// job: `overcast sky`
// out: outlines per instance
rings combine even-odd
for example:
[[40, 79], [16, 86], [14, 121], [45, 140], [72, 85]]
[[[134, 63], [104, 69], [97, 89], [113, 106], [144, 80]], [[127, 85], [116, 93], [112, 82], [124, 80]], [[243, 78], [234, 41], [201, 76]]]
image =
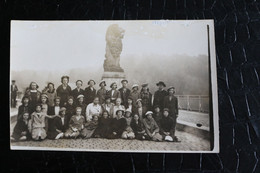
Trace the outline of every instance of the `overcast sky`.
[[[206, 23], [212, 27], [213, 22], [207, 21], [184, 21], [180, 22], [172, 21], [160, 21], [155, 21], [36, 21], [12, 21], [11, 30], [11, 69], [16, 71], [23, 70], [56, 70], [60, 71], [75, 68], [86, 68], [95, 66], [102, 69], [104, 59], [106, 42], [105, 41], [105, 36], [108, 26], [116, 23], [126, 31], [123, 40], [123, 48], [121, 58], [132, 56], [134, 60], [135, 57], [145, 57], [151, 55], [165, 55], [186, 54], [191, 56], [195, 56], [200, 54], [207, 55], [207, 42]], [[128, 64], [120, 64], [123, 67]]]

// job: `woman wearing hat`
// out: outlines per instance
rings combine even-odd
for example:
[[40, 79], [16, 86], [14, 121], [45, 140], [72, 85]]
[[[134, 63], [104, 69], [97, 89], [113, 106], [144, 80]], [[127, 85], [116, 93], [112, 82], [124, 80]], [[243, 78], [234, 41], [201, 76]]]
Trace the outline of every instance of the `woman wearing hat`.
[[39, 103], [41, 98], [40, 99], [41, 93], [38, 89], [39, 87], [36, 82], [31, 82], [29, 86], [26, 90], [25, 92], [25, 96], [29, 97], [30, 103], [33, 109], [34, 109], [37, 103]]
[[109, 90], [107, 94], [110, 96], [111, 100], [111, 102], [115, 104], [115, 102], [117, 98], [121, 98], [120, 93], [117, 89], [117, 85], [114, 81], [110, 86], [111, 90]]
[[94, 80], [92, 80], [92, 79], [88, 81], [88, 84], [89, 86], [85, 88], [84, 97], [85, 97], [85, 101], [86, 105], [87, 105], [93, 102], [93, 101], [96, 96], [96, 89], [94, 87], [95, 83], [96, 84]]
[[178, 101], [177, 97], [174, 96], [175, 92], [175, 88], [171, 86], [170, 88], [169, 86], [168, 93], [168, 97], [167, 95], [164, 99], [164, 108], [168, 108], [169, 109], [169, 113], [170, 117], [174, 118], [175, 119], [177, 118], [178, 114]]
[[163, 101], [164, 103], [164, 98], [166, 97], [168, 93], [164, 89], [166, 86], [164, 82], [160, 81], [156, 84], [158, 86], [158, 90], [154, 93], [154, 96], [153, 105], [158, 105], [161, 111], [162, 111], [164, 107], [163, 103], [164, 105]]
[[153, 112], [152, 111], [148, 111], [145, 115], [145, 119], [144, 117], [143, 121], [145, 128], [147, 134], [150, 139], [154, 141], [162, 141], [162, 137], [159, 133], [159, 127], [155, 121], [152, 116]]
[[83, 81], [81, 80], [77, 80], [76, 83], [76, 88], [72, 90], [71, 95], [71, 97], [72, 95], [74, 99], [78, 99], [76, 98], [80, 95], [84, 95], [84, 90], [81, 88], [83, 84]]
[[125, 139], [134, 139], [135, 137], [135, 135], [132, 128], [131, 127], [132, 115], [132, 111], [130, 109], [126, 109], [124, 117], [126, 120], [127, 125], [125, 129], [122, 134], [122, 138]]
[[105, 87], [106, 87], [106, 82], [103, 80], [102, 80], [99, 85], [100, 87], [100, 88], [97, 92], [97, 97], [98, 95], [100, 104], [103, 104], [105, 102], [105, 98], [107, 93], [107, 91]]
[[84, 116], [85, 118], [87, 105], [84, 103], [84, 95], [79, 95], [77, 98], [76, 107], [81, 107], [82, 109], [82, 113], [81, 111], [82, 116]]
[[141, 100], [142, 98], [142, 103], [143, 111], [146, 112], [149, 110], [151, 110], [152, 106], [152, 95], [149, 91], [148, 84], [143, 84], [142, 87], [140, 94]]
[[132, 90], [129, 96], [133, 99], [133, 107], [136, 108], [136, 101], [141, 98], [140, 93], [138, 91], [139, 87], [138, 84], [134, 84], [132, 87]]
[[119, 90], [122, 101], [122, 103], [126, 108], [127, 104], [128, 98], [130, 94], [131, 90], [130, 92], [130, 89], [127, 88], [128, 81], [125, 79], [124, 78], [121, 82], [122, 86]]
[[124, 111], [125, 110], [117, 110], [116, 113], [116, 118], [111, 119], [110, 130], [108, 137], [108, 138], [112, 139], [121, 138], [122, 136], [123, 131], [126, 129], [127, 125], [126, 119], [123, 117]]
[[66, 102], [68, 98], [71, 94], [71, 87], [68, 85], [69, 81], [69, 77], [67, 76], [62, 76], [61, 78], [61, 82], [62, 84], [57, 88], [56, 93], [57, 91], [57, 97], [58, 95], [61, 99], [60, 102], [61, 106], [65, 106], [66, 104]]
[[58, 116], [53, 119], [53, 124], [50, 128], [49, 126], [49, 132], [48, 130], [47, 137], [50, 139], [59, 139], [64, 137], [64, 134], [68, 128], [68, 120], [66, 114], [66, 109], [67, 108], [63, 107], [59, 110], [59, 116]]
[[54, 85], [52, 82], [49, 82], [42, 92], [43, 93], [47, 94], [48, 98], [48, 105], [50, 106], [54, 106], [54, 100], [57, 96], [57, 94], [55, 90]]

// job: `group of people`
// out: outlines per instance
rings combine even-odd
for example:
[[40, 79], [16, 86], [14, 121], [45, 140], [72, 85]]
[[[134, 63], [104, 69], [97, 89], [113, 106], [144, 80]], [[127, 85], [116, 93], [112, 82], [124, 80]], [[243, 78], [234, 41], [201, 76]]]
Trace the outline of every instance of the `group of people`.
[[24, 140], [43, 140], [46, 138], [52, 139], [69, 138], [76, 138], [81, 137], [85, 139], [93, 137], [98, 138], [117, 139], [115, 138], [163, 141], [171, 141], [175, 142], [179, 141], [175, 135], [176, 121], [178, 114], [178, 101], [174, 94], [176, 89], [172, 86], [165, 90], [166, 84], [161, 81], [157, 83], [158, 89], [154, 94], [153, 100], [147, 84], [142, 84], [139, 92], [139, 84], [134, 84], [130, 90], [128, 87], [128, 80], [121, 80], [122, 86], [119, 90], [115, 82], [110, 85], [111, 90], [106, 90], [106, 81], [99, 82], [100, 89], [96, 90], [93, 86], [96, 84], [94, 80], [88, 80], [88, 88], [82, 89], [83, 81], [79, 80], [76, 81], [76, 88], [72, 90], [69, 84], [69, 76], [63, 76], [61, 79], [61, 85], [55, 90], [53, 83], [49, 83], [41, 93], [38, 89], [39, 87], [36, 82], [31, 82], [22, 99], [22, 104], [18, 109], [17, 121], [12, 134], [11, 139], [15, 141]]

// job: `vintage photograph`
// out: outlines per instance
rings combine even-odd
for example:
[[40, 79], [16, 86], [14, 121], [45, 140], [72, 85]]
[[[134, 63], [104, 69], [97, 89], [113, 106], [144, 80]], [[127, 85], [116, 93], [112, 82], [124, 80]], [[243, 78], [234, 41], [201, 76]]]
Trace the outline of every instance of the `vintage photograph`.
[[18, 21], [11, 21], [10, 80], [10, 149], [15, 150], [45, 150], [78, 151], [129, 152], [197, 153], [219, 153], [219, 135], [215, 44], [213, 20], [188, 20], [184, 21], [168, 20], [112, 21]]

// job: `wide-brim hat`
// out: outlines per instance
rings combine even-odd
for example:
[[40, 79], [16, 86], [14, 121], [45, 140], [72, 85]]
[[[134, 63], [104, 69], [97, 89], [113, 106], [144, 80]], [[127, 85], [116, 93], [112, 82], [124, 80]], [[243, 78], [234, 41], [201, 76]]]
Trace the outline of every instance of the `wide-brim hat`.
[[84, 95], [81, 94], [77, 96], [77, 99], [82, 98], [84, 98]]
[[171, 89], [175, 89], [175, 87], [171, 86], [166, 90], [169, 91]]
[[88, 86], [92, 80], [93, 81], [95, 86], [96, 82], [92, 79], [91, 78], [88, 82]]
[[147, 111], [145, 114], [145, 116], [150, 115], [148, 114], [153, 114], [153, 112], [151, 111]]
[[128, 80], [124, 79], [120, 81], [122, 82], [120, 83], [123, 83], [125, 80], [128, 84]]
[[140, 101], [142, 104], [142, 99], [138, 99], [137, 98], [136, 103]]
[[144, 83], [146, 84], [142, 84], [142, 87], [147, 87], [148, 85], [148, 83]]
[[138, 88], [140, 86], [137, 84], [133, 84], [132, 89], [136, 87]]
[[120, 110], [121, 112], [122, 110], [122, 115], [125, 111], [122, 109], [120, 109], [116, 111], [116, 116]]
[[42, 96], [40, 97], [46, 97], [48, 100], [48, 95], [44, 93], [40, 95]]
[[164, 85], [162, 86], [166, 87], [165, 83], [162, 81], [160, 81], [155, 85], [159, 86], [160, 85]]
[[66, 111], [66, 109], [67, 108], [64, 107], [60, 108], [59, 112]]
[[111, 89], [113, 85], [117, 83], [116, 82], [112, 82], [114, 83], [111, 83], [110, 87]]
[[101, 80], [103, 81], [100, 81], [99, 85], [100, 87], [103, 82], [106, 87], [106, 83], [105, 80]]

